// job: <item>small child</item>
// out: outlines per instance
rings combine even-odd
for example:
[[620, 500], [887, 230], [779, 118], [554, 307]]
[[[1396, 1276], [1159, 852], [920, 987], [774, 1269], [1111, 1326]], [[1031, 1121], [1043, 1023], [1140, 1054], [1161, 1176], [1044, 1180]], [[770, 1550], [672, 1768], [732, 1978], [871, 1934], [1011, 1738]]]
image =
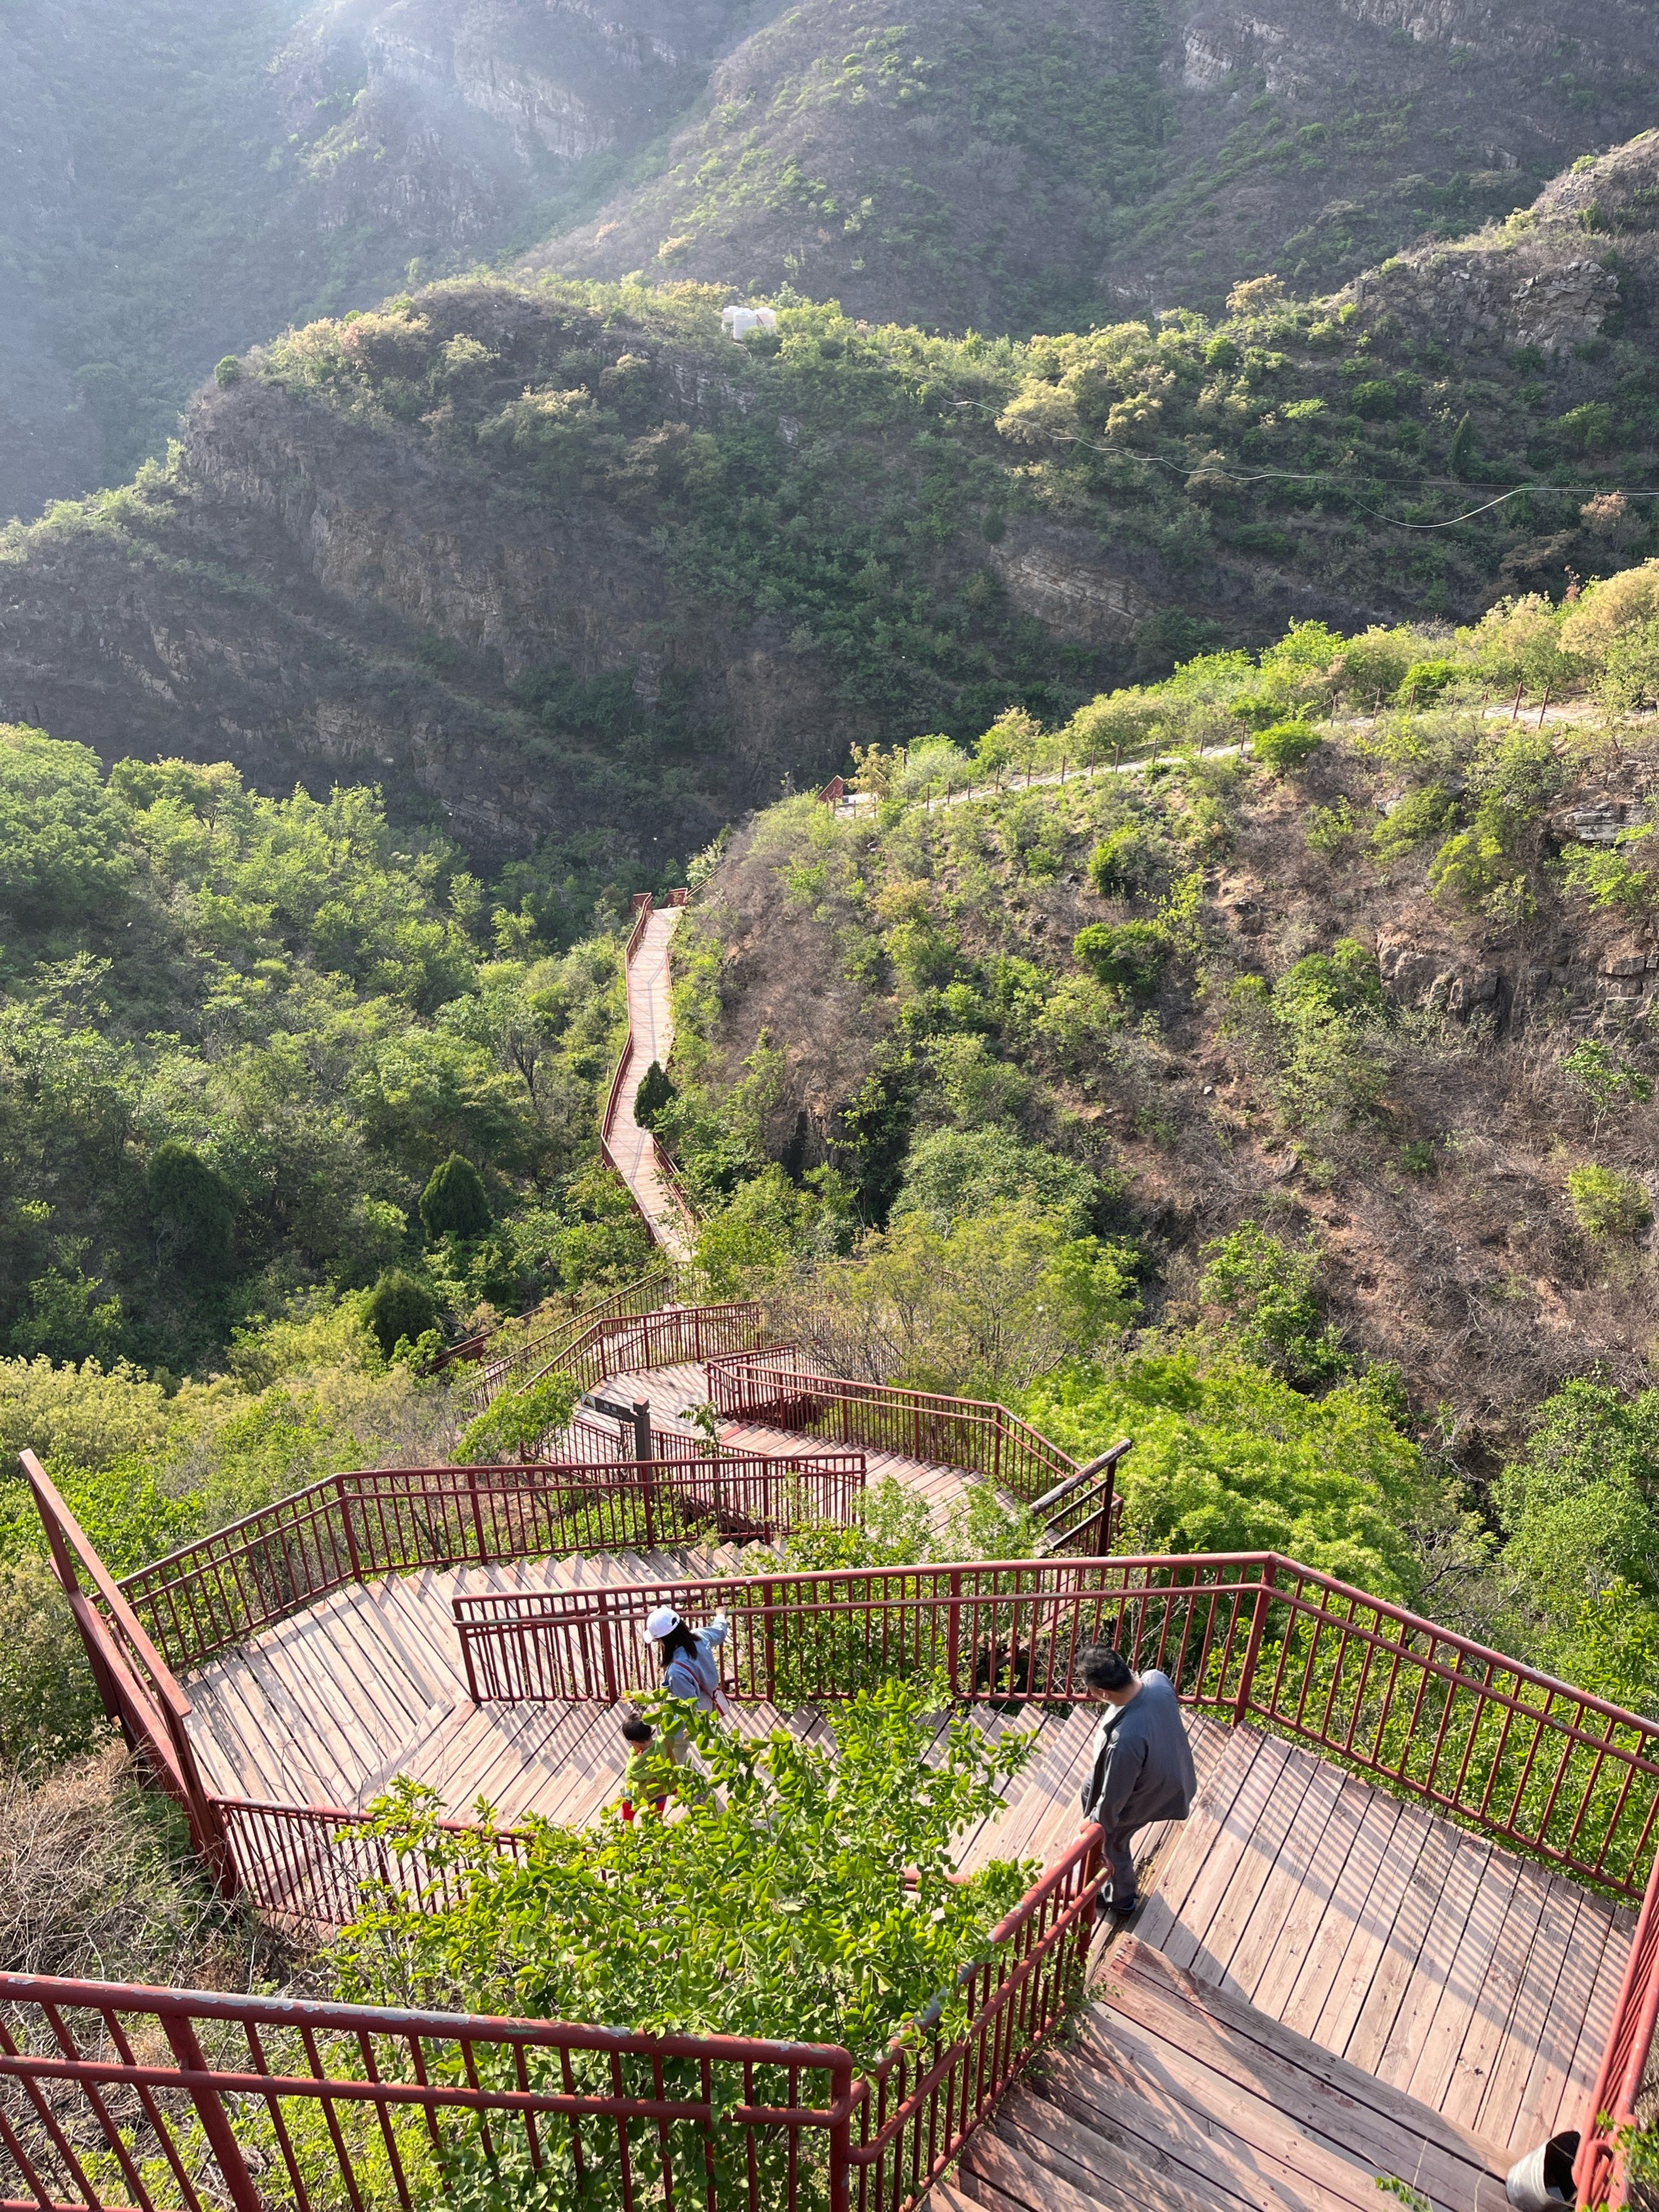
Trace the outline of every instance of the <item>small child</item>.
[[628, 1824], [634, 1820], [636, 1804], [648, 1800], [659, 1817], [665, 1814], [670, 1795], [676, 1794], [677, 1784], [672, 1765], [654, 1747], [654, 1731], [649, 1723], [635, 1717], [623, 1723], [622, 1734], [629, 1748], [625, 1767], [621, 1807], [622, 1820]]

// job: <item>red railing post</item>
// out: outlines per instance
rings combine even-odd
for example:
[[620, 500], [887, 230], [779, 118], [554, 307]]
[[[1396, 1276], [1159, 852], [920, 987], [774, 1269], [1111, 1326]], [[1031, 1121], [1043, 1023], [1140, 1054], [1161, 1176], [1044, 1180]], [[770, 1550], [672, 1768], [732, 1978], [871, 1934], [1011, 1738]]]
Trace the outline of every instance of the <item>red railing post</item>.
[[477, 1565], [486, 1564], [486, 1556], [477, 1468], [470, 1466], [466, 1470], [467, 1486], [471, 1505], [471, 1516], [477, 1545]]
[[364, 1579], [359, 1554], [352, 1508], [352, 1488], [357, 1478], [351, 1474], [342, 1474], [335, 1478], [336, 1492], [340, 1504], [349, 1564], [353, 1581], [361, 1583]]
[[[831, 2110], [836, 2115], [830, 2130], [827, 2212], [850, 2212], [851, 2128], [855, 2100], [851, 2057], [834, 2063], [830, 2072]], [[865, 2084], [860, 2083], [860, 2093], [868, 2094]]]
[[947, 1626], [947, 1678], [951, 1683], [953, 1698], [962, 1695], [959, 1678], [960, 1659], [960, 1619], [962, 1592], [962, 1571], [958, 1569], [951, 1569], [949, 1578], [949, 1614]]
[[235, 2212], [266, 2212], [260, 2193], [248, 2170], [218, 2090], [211, 2083], [210, 2069], [191, 2021], [170, 2010], [163, 2015], [162, 2025], [181, 2069], [188, 2078], [187, 2089]]
[[1233, 1725], [1243, 1726], [1249, 1707], [1249, 1697], [1266, 1624], [1267, 1611], [1274, 1583], [1276, 1560], [1270, 1557], [1263, 1565], [1262, 1581], [1254, 1601], [1251, 1622], [1239, 1686], [1234, 1702]]

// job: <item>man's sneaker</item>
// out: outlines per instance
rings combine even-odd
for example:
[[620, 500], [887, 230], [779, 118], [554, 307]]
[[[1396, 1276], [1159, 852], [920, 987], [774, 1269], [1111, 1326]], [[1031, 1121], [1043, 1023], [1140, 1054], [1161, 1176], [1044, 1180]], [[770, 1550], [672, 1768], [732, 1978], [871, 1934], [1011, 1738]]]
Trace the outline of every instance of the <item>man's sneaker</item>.
[[1107, 1908], [1113, 1918], [1121, 1923], [1125, 1923], [1139, 1911], [1141, 1901], [1137, 1894], [1121, 1901], [1115, 1899], [1109, 1900]]

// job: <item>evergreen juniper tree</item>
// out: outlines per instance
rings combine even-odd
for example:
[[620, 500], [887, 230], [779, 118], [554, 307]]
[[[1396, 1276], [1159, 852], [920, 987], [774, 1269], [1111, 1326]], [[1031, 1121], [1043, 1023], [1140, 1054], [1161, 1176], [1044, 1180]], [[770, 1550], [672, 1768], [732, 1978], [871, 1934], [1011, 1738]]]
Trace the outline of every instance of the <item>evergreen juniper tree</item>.
[[482, 1236], [491, 1227], [493, 1218], [483, 1182], [476, 1166], [463, 1155], [453, 1152], [432, 1173], [419, 1202], [420, 1216], [428, 1237], [434, 1240], [450, 1233], [465, 1239]]

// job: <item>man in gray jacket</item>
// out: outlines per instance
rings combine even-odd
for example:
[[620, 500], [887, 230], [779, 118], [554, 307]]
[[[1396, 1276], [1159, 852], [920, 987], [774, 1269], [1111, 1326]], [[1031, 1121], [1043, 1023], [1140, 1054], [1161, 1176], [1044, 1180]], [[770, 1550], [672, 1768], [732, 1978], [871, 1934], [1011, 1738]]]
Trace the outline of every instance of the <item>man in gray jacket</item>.
[[1093, 1644], [1079, 1652], [1077, 1671], [1088, 1693], [1109, 1707], [1091, 1742], [1091, 1769], [1081, 1793], [1085, 1825], [1098, 1822], [1113, 1880], [1109, 1912], [1126, 1921], [1139, 1903], [1130, 1842], [1135, 1831], [1152, 1822], [1187, 1818], [1196, 1790], [1195, 1770], [1176, 1694], [1169, 1677], [1154, 1668], [1137, 1674], [1116, 1650]]

